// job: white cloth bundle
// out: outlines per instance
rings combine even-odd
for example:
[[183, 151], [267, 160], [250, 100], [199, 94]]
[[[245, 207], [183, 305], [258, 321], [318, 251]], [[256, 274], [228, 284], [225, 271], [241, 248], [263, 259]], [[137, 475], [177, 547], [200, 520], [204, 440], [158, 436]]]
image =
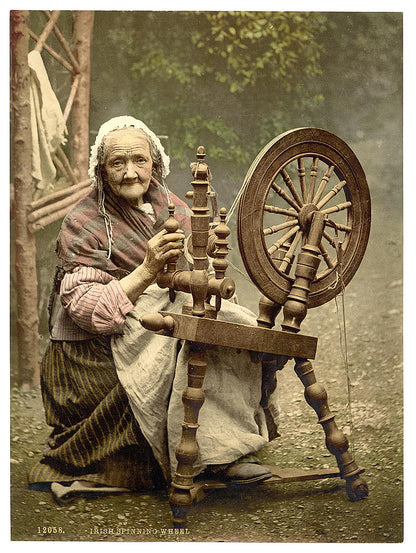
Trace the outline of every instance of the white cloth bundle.
[[59, 103], [51, 86], [40, 52], [33, 50], [28, 55], [28, 62], [30, 69], [30, 100], [32, 144], [32, 176], [36, 181], [35, 185], [34, 200], [48, 193], [53, 189], [53, 185], [56, 174], [56, 170], [52, 160], [52, 155], [60, 145], [65, 143], [66, 126]]
[[[153, 284], [140, 296], [133, 311], [127, 315], [124, 335], [112, 338], [112, 349], [120, 381], [127, 393], [134, 414], [144, 435], [152, 447], [154, 453], [166, 476], [176, 468], [175, 450], [180, 440], [183, 417], [182, 393], [187, 383], [188, 346], [186, 342], [153, 333], [144, 329], [138, 321], [143, 314], [162, 311], [181, 312], [183, 304], [190, 300], [190, 295], [177, 292], [175, 302], [170, 304], [167, 291]], [[197, 437], [200, 450], [200, 457], [197, 467], [201, 471], [206, 465], [229, 463], [244, 455], [258, 451], [268, 442], [268, 434], [264, 414], [259, 404], [261, 393], [261, 363], [253, 364], [248, 351], [240, 351], [230, 348], [209, 346], [207, 358], [208, 366], [204, 383], [205, 401], [200, 410]], [[255, 316], [248, 309], [224, 300], [217, 319], [256, 326]]]

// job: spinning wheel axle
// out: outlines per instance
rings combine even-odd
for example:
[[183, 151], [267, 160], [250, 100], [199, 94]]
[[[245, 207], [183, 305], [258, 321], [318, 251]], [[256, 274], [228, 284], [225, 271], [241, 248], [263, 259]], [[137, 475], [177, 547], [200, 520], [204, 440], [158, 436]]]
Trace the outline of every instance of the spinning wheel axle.
[[298, 219], [300, 227], [303, 233], [308, 233], [312, 220], [314, 213], [318, 211], [317, 205], [310, 203], [304, 205], [298, 214]]

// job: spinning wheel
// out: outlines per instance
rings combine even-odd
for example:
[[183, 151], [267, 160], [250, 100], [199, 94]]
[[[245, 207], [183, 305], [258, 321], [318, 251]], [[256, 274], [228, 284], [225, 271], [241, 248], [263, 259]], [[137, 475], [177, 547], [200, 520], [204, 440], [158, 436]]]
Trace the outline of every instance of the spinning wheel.
[[[226, 224], [226, 210], [220, 209], [220, 222], [214, 230], [216, 237], [210, 236], [209, 205], [211, 175], [205, 160], [204, 147], [198, 148], [196, 163], [192, 164], [193, 191], [186, 196], [193, 199], [192, 231], [193, 271], [177, 271], [175, 260], [171, 260], [157, 278], [159, 286], [168, 288], [172, 300], [175, 289], [192, 294], [192, 302], [185, 304], [181, 313], [165, 312], [143, 315], [141, 322], [146, 329], [189, 341], [188, 384], [183, 393], [184, 415], [182, 438], [176, 450], [178, 465], [172, 483], [171, 505], [174, 525], [179, 528], [186, 524], [187, 511], [202, 490], [227, 486], [217, 482], [195, 484], [193, 466], [198, 456], [197, 432], [199, 411], [204, 401], [203, 383], [207, 366], [206, 349], [211, 344], [259, 352], [262, 359], [263, 393], [261, 404], [267, 414], [269, 392], [273, 387], [276, 370], [280, 370], [291, 357], [295, 362], [295, 371], [304, 386], [305, 399], [314, 410], [324, 431], [327, 448], [337, 461], [338, 470], [310, 472], [269, 467], [274, 476], [268, 482], [279, 482], [339, 476], [345, 480], [348, 496], [353, 502], [368, 496], [368, 487], [360, 475], [365, 470], [357, 465], [348, 450], [348, 439], [338, 428], [330, 411], [324, 386], [317, 381], [310, 360], [315, 358], [317, 338], [300, 334], [300, 327], [309, 307], [319, 306], [333, 298], [352, 279], [364, 255], [370, 230], [370, 197], [364, 173], [359, 162], [349, 147], [339, 138], [323, 129], [305, 128], [286, 132], [268, 144], [259, 154], [247, 174], [238, 212], [238, 242], [245, 267], [252, 280], [264, 295], [260, 302], [257, 327], [216, 320], [222, 299], [230, 299], [236, 284], [226, 275], [229, 229]], [[172, 232], [179, 227], [174, 215], [174, 206], [169, 206], [170, 217], [164, 226]], [[215, 275], [209, 278], [206, 268], [208, 251], [212, 252]], [[283, 307], [282, 331], [274, 328], [276, 316]], [[210, 305], [213, 296], [216, 305]]]
[[319, 248], [324, 264], [311, 283], [308, 307], [315, 307], [331, 300], [351, 280], [359, 266], [366, 248], [370, 229], [370, 198], [365, 176], [360, 163], [350, 148], [341, 139], [327, 131], [313, 128], [301, 128], [284, 133], [273, 140], [260, 152], [247, 173], [238, 213], [238, 240], [240, 252], [246, 269], [251, 279], [264, 295], [277, 304], [283, 305], [294, 282], [293, 274], [297, 258], [309, 231], [313, 214], [319, 210], [325, 217], [325, 227]]

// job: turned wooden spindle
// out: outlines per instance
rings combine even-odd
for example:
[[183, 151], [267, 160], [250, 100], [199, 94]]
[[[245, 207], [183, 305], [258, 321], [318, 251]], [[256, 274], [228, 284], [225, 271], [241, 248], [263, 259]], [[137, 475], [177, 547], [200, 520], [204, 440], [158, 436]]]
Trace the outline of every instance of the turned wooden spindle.
[[259, 314], [257, 318], [257, 325], [260, 327], [272, 329], [275, 324], [275, 320], [280, 311], [282, 306], [274, 302], [268, 298], [266, 296], [262, 295], [259, 301]]
[[[210, 235], [214, 237], [215, 241], [213, 254], [215, 271], [215, 278], [209, 278], [205, 294], [204, 316], [209, 316], [216, 319], [216, 312], [220, 309], [221, 299], [230, 299], [235, 291], [235, 282], [230, 278], [225, 276], [225, 272], [228, 264], [225, 258], [228, 253], [228, 242], [227, 237], [230, 233], [230, 229], [225, 223], [225, 219], [227, 212], [224, 207], [222, 214], [223, 220], [219, 223], [214, 231], [210, 230]], [[193, 276], [191, 271], [177, 270], [176, 267], [177, 258], [173, 258], [166, 265], [163, 271], [157, 274], [157, 283], [162, 288], [169, 288], [170, 300], [174, 300], [175, 291], [179, 291], [191, 293], [191, 289]], [[178, 227], [178, 223], [174, 217], [174, 207], [172, 203], [169, 207], [170, 218], [165, 222], [165, 229], [169, 232], [176, 232]], [[213, 294], [216, 298], [216, 306], [215, 310], [209, 303], [208, 300]], [[192, 309], [192, 305], [187, 304], [183, 312], [187, 314], [193, 313]]]
[[207, 295], [208, 283], [208, 278], [206, 270], [207, 266], [207, 248], [209, 229], [209, 222], [210, 218], [208, 201], [209, 169], [205, 162], [205, 150], [203, 146], [199, 146], [197, 152], [197, 162], [192, 164], [191, 167], [193, 178], [192, 184], [193, 188], [193, 192], [192, 196], [193, 200], [191, 221], [192, 229], [192, 244], [194, 267], [191, 276], [191, 281], [190, 283], [193, 300], [192, 315], [202, 317], [205, 315], [205, 300]]
[[[289, 265], [288, 252], [290, 248], [290, 246], [292, 242], [289, 240], [287, 240], [280, 246], [278, 250], [272, 253], [271, 257], [275, 264], [279, 269], [282, 269], [282, 262], [286, 260], [287, 261], [286, 265]], [[282, 272], [286, 272], [287, 268], [285, 265], [286, 269]]]
[[228, 237], [230, 234], [230, 228], [226, 224], [227, 211], [224, 207], [220, 209], [220, 223], [216, 226], [214, 230], [216, 237], [215, 246], [216, 244], [215, 256], [212, 264], [215, 271], [215, 279], [221, 279], [225, 277], [225, 273], [228, 267], [228, 262], [226, 258], [228, 254], [228, 248], [229, 242]]
[[[279, 436], [278, 428], [275, 421], [272, 411], [269, 405], [269, 400], [276, 387], [277, 383], [276, 374], [277, 370], [281, 370], [289, 359], [287, 356], [262, 353], [258, 355], [251, 355], [254, 361], [261, 361], [262, 367], [262, 393], [260, 403], [265, 415], [269, 434], [269, 441]], [[263, 295], [259, 301], [259, 313], [257, 319], [257, 326], [263, 328], [272, 329], [275, 324], [275, 320], [280, 311], [282, 306]]]
[[[179, 223], [174, 216], [175, 210], [175, 204], [169, 204], [168, 206], [169, 216], [164, 225], [164, 229], [169, 233], [176, 233], [179, 228]], [[176, 267], [178, 259], [178, 256], [174, 256], [176, 257], [171, 258], [167, 264], [165, 269], [166, 273], [170, 274], [174, 274], [176, 271]], [[175, 291], [173, 288], [169, 288], [169, 298], [172, 303], [175, 298]]]
[[[295, 357], [295, 372], [302, 382], [305, 389], [304, 395], [307, 402], [315, 411], [318, 416], [318, 421], [322, 426], [326, 436], [326, 446], [329, 452], [335, 456], [340, 470], [340, 476], [346, 480], [348, 497], [353, 501], [361, 499], [368, 495], [368, 488], [365, 482], [358, 476], [365, 470], [358, 467], [348, 450], [349, 446], [347, 437], [339, 430], [334, 420], [335, 416], [330, 412], [327, 400], [327, 394], [323, 385], [317, 382], [311, 362], [306, 359]], [[301, 323], [305, 317], [307, 312], [309, 292], [320, 262], [319, 255], [320, 251], [319, 247], [324, 230], [325, 220], [325, 215], [317, 210], [316, 212], [310, 203], [305, 210], [304, 220], [301, 224], [305, 230], [311, 221], [306, 243], [301, 250], [295, 272], [295, 280], [283, 308], [284, 320], [282, 324], [282, 330], [294, 333], [299, 332]]]
[[300, 157], [297, 159], [298, 173], [298, 174], [300, 185], [302, 196], [303, 201], [306, 201], [307, 196], [306, 187], [306, 173], [303, 159], [304, 158]]
[[[193, 499], [191, 491], [193, 486], [194, 471], [194, 465], [198, 458], [199, 451], [196, 435], [198, 424], [199, 411], [204, 401], [204, 393], [202, 388], [207, 365], [206, 358], [206, 345], [198, 342], [189, 342], [190, 354], [188, 365], [188, 384], [182, 395], [182, 400], [184, 408], [184, 416], [181, 440], [175, 452], [178, 464], [173, 478], [170, 499], [174, 528], [183, 528], [186, 524], [187, 513], [192, 504]], [[209, 218], [208, 193], [210, 176], [209, 169], [205, 162], [205, 150], [201, 145], [197, 151], [197, 162], [190, 165], [193, 176], [192, 184], [193, 188], [192, 197], [193, 201], [191, 222], [192, 228], [192, 252], [194, 267], [190, 274], [189, 285], [193, 300], [192, 315], [198, 317], [206, 316], [205, 302], [208, 291], [207, 261], [207, 248], [209, 229]]]
[[307, 243], [303, 246], [299, 255], [295, 272], [295, 280], [283, 308], [284, 319], [282, 325], [282, 329], [292, 332], [299, 332], [301, 324], [307, 313], [307, 307], [311, 284], [315, 277], [320, 261], [320, 252], [319, 245], [321, 241], [325, 221], [325, 217], [320, 211], [315, 211], [312, 215], [312, 220], [309, 234], [307, 239]]
[[204, 400], [204, 393], [202, 388], [207, 366], [206, 355], [206, 345], [190, 341], [190, 355], [188, 363], [188, 384], [182, 395], [182, 400], [184, 407], [184, 421], [182, 425], [182, 435], [180, 443], [175, 452], [178, 463], [172, 483], [172, 492], [169, 499], [173, 518], [173, 524], [175, 528], [183, 528], [186, 524], [187, 513], [193, 502], [192, 492], [193, 482], [195, 474], [194, 465], [198, 458], [199, 450], [196, 438], [196, 433], [199, 426], [198, 421], [199, 412]]
[[[227, 259], [229, 242], [228, 237], [230, 234], [230, 229], [225, 222], [227, 214], [227, 210], [224, 207], [220, 209], [220, 223], [215, 227], [214, 231], [216, 238], [215, 243], [216, 249], [215, 247], [214, 258], [212, 263], [215, 273], [215, 280], [224, 280], [226, 271], [228, 267], [228, 263]], [[216, 311], [219, 311], [221, 306], [221, 296], [216, 294]], [[230, 283], [230, 292], [232, 287]], [[234, 288], [231, 292], [234, 293]]]
[[368, 488], [366, 483], [359, 476], [365, 470], [358, 467], [348, 450], [349, 446], [348, 440], [346, 436], [337, 426], [335, 420], [335, 415], [329, 409], [327, 398], [327, 393], [324, 387], [321, 383], [317, 382], [311, 362], [305, 359], [296, 358], [295, 372], [303, 383], [305, 389], [304, 393], [306, 401], [314, 410], [318, 417], [318, 422], [322, 427], [325, 433], [326, 439], [326, 446], [329, 452], [335, 456], [340, 472], [340, 477], [346, 480], [348, 497], [353, 501], [360, 500], [368, 495]]
[[143, 314], [140, 320], [141, 325], [148, 330], [162, 334], [169, 334], [174, 328], [174, 321], [171, 316], [167, 315], [163, 315], [160, 313], [152, 313], [150, 314]]
[[318, 171], [318, 167], [319, 157], [314, 157], [310, 169], [310, 174], [308, 190], [308, 202], [312, 202], [312, 201], [314, 194], [315, 185], [317, 177]]

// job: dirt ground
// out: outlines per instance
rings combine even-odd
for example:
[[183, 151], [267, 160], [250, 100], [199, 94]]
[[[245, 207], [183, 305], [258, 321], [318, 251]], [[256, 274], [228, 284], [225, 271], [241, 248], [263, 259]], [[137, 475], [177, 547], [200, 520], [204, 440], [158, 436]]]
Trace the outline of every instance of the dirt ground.
[[[190, 511], [186, 533], [171, 534], [170, 511], [166, 492], [134, 493], [87, 500], [83, 498], [67, 507], [57, 507], [49, 493], [29, 491], [27, 487], [27, 473], [32, 463], [40, 456], [48, 430], [44, 422], [39, 389], [24, 393], [14, 388], [11, 394], [11, 540], [16, 541], [178, 542], [395, 543], [403, 541], [403, 436], [402, 381], [402, 245], [399, 198], [393, 206], [390, 197], [373, 199], [373, 225], [369, 247], [359, 271], [347, 288], [344, 296], [350, 385], [350, 404], [347, 389], [347, 374], [340, 346], [340, 322], [343, 316], [342, 297], [309, 312], [302, 331], [319, 337], [317, 358], [314, 365], [318, 379], [326, 385], [331, 410], [337, 415], [336, 421], [349, 437], [351, 450], [359, 465], [365, 467], [364, 477], [371, 492], [367, 499], [353, 503], [348, 500], [342, 479], [331, 479], [283, 484], [268, 484], [213, 492]], [[335, 461], [325, 448], [323, 433], [314, 412], [304, 401], [302, 388], [289, 363], [279, 375], [280, 437], [269, 444], [260, 454], [263, 462], [280, 466], [306, 469], [335, 467]], [[240, 301], [244, 303], [251, 292], [242, 290]]]

